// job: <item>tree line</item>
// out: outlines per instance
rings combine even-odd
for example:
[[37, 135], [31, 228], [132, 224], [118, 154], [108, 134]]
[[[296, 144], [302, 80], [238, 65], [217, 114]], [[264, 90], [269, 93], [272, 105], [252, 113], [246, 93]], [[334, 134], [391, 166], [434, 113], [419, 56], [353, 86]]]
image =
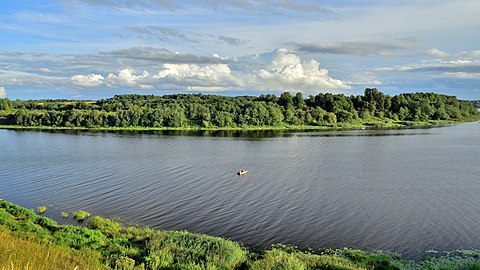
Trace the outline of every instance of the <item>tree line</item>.
[[304, 98], [300, 91], [294, 95], [288, 92], [282, 93], [279, 97], [273, 94], [254, 96], [238, 96], [234, 97], [214, 95], [194, 94], [176, 94], [160, 96], [131, 94], [125, 95], [117, 95], [111, 98], [94, 101], [88, 101], [57, 99], [30, 100], [26, 101], [18, 100], [12, 101], [7, 98], [0, 99], [0, 123], [6, 125], [76, 127], [200, 127], [204, 128], [215, 127], [252, 127], [294, 125], [327, 126], [342, 123], [366, 122], [376, 119], [390, 119], [397, 121], [461, 120], [480, 114], [472, 102], [459, 100], [454, 96], [432, 93], [408, 93], [391, 96], [385, 94], [374, 88], [367, 88], [363, 95], [349, 96], [342, 94], [321, 93]]

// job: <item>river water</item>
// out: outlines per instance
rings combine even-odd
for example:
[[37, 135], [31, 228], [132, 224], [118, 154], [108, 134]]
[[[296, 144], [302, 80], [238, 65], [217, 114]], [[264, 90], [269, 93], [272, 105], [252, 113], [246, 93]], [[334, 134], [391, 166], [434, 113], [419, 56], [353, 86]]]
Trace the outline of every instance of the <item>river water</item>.
[[[161, 229], [183, 229], [237, 240], [248, 246], [265, 247], [275, 243], [293, 244], [303, 248], [346, 247], [397, 252], [408, 258], [417, 258], [429, 250], [480, 249], [480, 123], [466, 123], [452, 126], [423, 129], [298, 132], [213, 132], [208, 134], [191, 132], [161, 132], [139, 133], [130, 132], [28, 131], [0, 130], [0, 197], [29, 208], [45, 205], [49, 208], [47, 215], [62, 223], [74, 221], [60, 218], [60, 212], [82, 210], [112, 218], [120, 217], [129, 222]], [[247, 168], [250, 172], [241, 178], [235, 174], [240, 168]]]

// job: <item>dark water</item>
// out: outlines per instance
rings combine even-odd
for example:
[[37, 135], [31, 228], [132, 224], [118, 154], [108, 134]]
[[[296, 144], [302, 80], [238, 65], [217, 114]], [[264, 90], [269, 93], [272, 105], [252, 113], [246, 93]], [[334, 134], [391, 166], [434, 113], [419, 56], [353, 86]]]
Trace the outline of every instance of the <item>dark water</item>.
[[[209, 135], [183, 133], [179, 136], [171, 133], [143, 134], [128, 133], [52, 132], [0, 130], [0, 196], [15, 203], [32, 208], [42, 204], [49, 207], [48, 215], [62, 221], [58, 213], [82, 209], [108, 217], [123, 217], [129, 221], [162, 229], [184, 229], [239, 240], [245, 244], [261, 247], [278, 242], [313, 248], [332, 247], [348, 247], [398, 252], [409, 258], [419, 257], [425, 250], [480, 249], [480, 123], [467, 123], [449, 127], [424, 129], [340, 131], [318, 132], [263, 132], [240, 133], [217, 132]], [[236, 170], [246, 167], [250, 171], [246, 177], [237, 177]]]

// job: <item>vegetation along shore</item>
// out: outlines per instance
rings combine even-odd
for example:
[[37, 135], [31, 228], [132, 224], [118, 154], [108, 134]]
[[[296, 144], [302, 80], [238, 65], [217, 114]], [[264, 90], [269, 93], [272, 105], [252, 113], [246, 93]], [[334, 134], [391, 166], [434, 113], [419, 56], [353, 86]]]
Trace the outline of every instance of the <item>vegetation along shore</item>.
[[161, 231], [146, 227], [126, 226], [116, 221], [96, 216], [90, 217], [82, 224], [86, 226], [60, 225], [51, 219], [36, 214], [34, 211], [0, 199], [0, 269], [423, 269], [480, 269], [480, 251], [451, 251], [448, 255], [426, 258], [418, 262], [403, 260], [394, 254], [378, 252], [368, 252], [346, 248], [335, 250], [329, 249], [302, 251], [293, 247], [279, 244], [263, 250], [251, 250], [239, 243], [222, 238], [182, 231]]
[[473, 102], [459, 100], [453, 96], [431, 93], [412, 93], [389, 96], [374, 88], [365, 90], [364, 95], [348, 96], [341, 94], [320, 94], [306, 98], [299, 92], [294, 95], [286, 92], [278, 97], [270, 94], [258, 96], [240, 96], [234, 97], [197, 94], [178, 94], [161, 96], [143, 95], [120, 95], [112, 98], [95, 101], [67, 100], [18, 100], [0, 99], [0, 128], [84, 129], [99, 130], [228, 130], [341, 129], [353, 129], [375, 127], [427, 126], [463, 121], [474, 121], [480, 119], [480, 113]]

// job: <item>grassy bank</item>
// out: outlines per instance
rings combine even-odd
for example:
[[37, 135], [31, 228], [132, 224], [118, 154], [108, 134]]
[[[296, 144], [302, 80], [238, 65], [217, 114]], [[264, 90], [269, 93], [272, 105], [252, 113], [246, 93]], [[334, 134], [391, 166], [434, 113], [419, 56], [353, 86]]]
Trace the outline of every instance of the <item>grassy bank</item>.
[[39, 216], [33, 211], [5, 201], [0, 201], [0, 269], [353, 269], [480, 269], [479, 251], [467, 251], [453, 253], [448, 256], [433, 258], [417, 263], [402, 260], [396, 256], [378, 252], [368, 252], [348, 249], [307, 252], [283, 245], [275, 245], [268, 249], [253, 252], [238, 243], [226, 239], [181, 231], [161, 231], [148, 228], [128, 227], [115, 221], [96, 216], [89, 219], [84, 227], [68, 225], [58, 225], [55, 221]]
[[127, 127], [93, 127], [89, 128], [85, 127], [73, 127], [51, 126], [32, 126], [10, 125], [0, 125], [0, 129], [27, 130], [63, 130], [96, 131], [188, 131], [271, 131], [321, 130], [344, 130], [367, 129], [397, 128], [408, 127], [427, 127], [447, 125], [463, 122], [476, 121], [480, 119], [473, 118], [466, 121], [434, 120], [421, 122], [409, 121], [399, 121], [380, 119], [372, 121], [361, 121], [350, 123], [340, 123], [329, 125], [320, 126], [300, 125], [263, 126], [224, 127], [216, 127], [202, 128], [197, 126], [175, 127], [143, 127], [139, 126]]

